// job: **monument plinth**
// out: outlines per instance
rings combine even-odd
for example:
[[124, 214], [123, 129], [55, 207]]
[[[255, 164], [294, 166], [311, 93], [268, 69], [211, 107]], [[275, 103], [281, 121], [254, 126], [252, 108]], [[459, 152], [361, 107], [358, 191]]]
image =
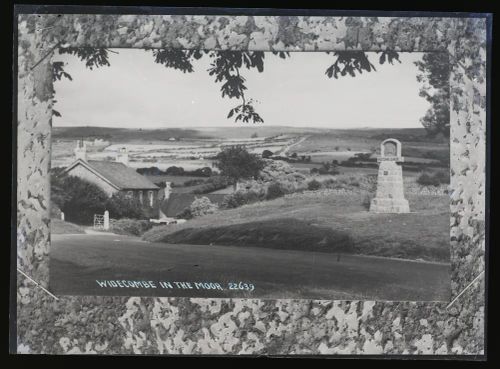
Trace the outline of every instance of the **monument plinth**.
[[376, 197], [372, 199], [370, 206], [370, 212], [381, 213], [407, 213], [410, 211], [408, 202], [404, 196], [404, 189], [402, 168], [400, 164], [405, 160], [401, 155], [401, 143], [395, 139], [387, 139], [381, 143], [381, 155], [377, 160], [379, 164], [379, 169], [378, 173]]

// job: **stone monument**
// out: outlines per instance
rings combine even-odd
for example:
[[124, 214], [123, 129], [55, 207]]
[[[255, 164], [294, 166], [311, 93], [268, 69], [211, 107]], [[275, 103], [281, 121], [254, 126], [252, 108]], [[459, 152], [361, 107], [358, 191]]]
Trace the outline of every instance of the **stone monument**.
[[404, 196], [404, 190], [402, 168], [399, 164], [405, 160], [401, 155], [401, 143], [395, 139], [389, 138], [381, 143], [381, 155], [377, 159], [379, 166], [377, 185], [376, 197], [372, 199], [370, 206], [370, 212], [379, 213], [407, 213], [410, 211], [408, 202]]

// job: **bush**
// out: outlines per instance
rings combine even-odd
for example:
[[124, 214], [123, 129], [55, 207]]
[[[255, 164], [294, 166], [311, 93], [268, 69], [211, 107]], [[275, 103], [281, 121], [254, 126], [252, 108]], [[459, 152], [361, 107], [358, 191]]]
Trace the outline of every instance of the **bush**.
[[417, 179], [417, 183], [423, 186], [438, 186], [441, 184], [449, 184], [450, 182], [450, 176], [449, 172], [445, 171], [436, 171], [438, 172], [431, 173], [423, 172]]
[[267, 149], [263, 151], [262, 154], [262, 158], [270, 158], [273, 154], [273, 152], [269, 150], [267, 150]]
[[172, 167], [167, 168], [164, 174], [168, 175], [181, 176], [185, 174], [184, 168], [175, 166], [170, 166]]
[[221, 208], [230, 209], [257, 202], [262, 200], [258, 193], [250, 190], [251, 191], [237, 191], [229, 195], [225, 196], [221, 204]]
[[449, 171], [437, 171], [434, 176], [440, 183], [445, 184], [449, 184], [450, 182], [450, 175]]
[[124, 218], [115, 221], [111, 223], [110, 230], [114, 233], [127, 235], [140, 236], [150, 229], [152, 228], [152, 224], [147, 220], [141, 220]]
[[201, 197], [195, 199], [190, 206], [190, 211], [193, 217], [203, 216], [204, 215], [214, 213], [218, 208], [217, 204], [212, 203], [209, 198], [205, 197]]
[[266, 199], [269, 200], [284, 196], [287, 193], [280, 182], [272, 182], [274, 183], [270, 184], [267, 190]]
[[322, 186], [320, 182], [315, 179], [308, 183], [308, 190], [315, 191], [315, 190], [319, 190]]
[[209, 178], [203, 185], [193, 191], [193, 193], [198, 194], [203, 194], [208, 193], [222, 189], [223, 189], [231, 185], [231, 181], [226, 177], [220, 176], [216, 176]]
[[115, 193], [111, 198], [107, 199], [105, 206], [109, 212], [111, 218], [119, 219], [124, 218], [143, 219], [147, 217], [147, 215], [144, 210], [139, 200], [135, 198], [127, 196], [122, 193]]
[[440, 184], [439, 178], [435, 178], [437, 177], [435, 175], [424, 172], [417, 179], [417, 183], [423, 186], [439, 186]]
[[52, 203], [59, 207], [65, 214], [65, 220], [79, 224], [92, 224], [93, 220], [94, 214], [102, 214], [106, 209], [106, 202], [108, 198], [107, 194], [94, 184], [86, 181], [78, 177], [70, 176], [61, 173], [55, 174], [51, 177], [51, 199]]
[[184, 182], [183, 181], [183, 186], [186, 187], [199, 185], [205, 183], [206, 180], [202, 179], [190, 179], [192, 180], [188, 180]]
[[175, 218], [180, 219], [186, 219], [188, 220], [193, 218], [193, 215], [190, 208], [188, 207], [186, 208], [175, 216]]
[[338, 170], [337, 165], [334, 163], [324, 162], [320, 168], [318, 169], [318, 173], [322, 175], [330, 174], [332, 175], [336, 175], [340, 173]]
[[209, 167], [204, 167], [191, 171], [185, 171], [185, 174], [192, 175], [192, 176], [209, 177], [212, 175], [212, 169]]

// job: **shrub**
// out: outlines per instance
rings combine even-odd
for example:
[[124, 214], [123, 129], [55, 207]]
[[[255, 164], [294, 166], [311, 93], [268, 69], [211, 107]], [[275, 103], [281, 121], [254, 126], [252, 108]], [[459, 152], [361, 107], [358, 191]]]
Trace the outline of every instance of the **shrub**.
[[270, 158], [273, 154], [273, 152], [269, 150], [267, 150], [267, 149], [263, 151], [262, 154], [262, 158]]
[[445, 184], [449, 184], [450, 182], [450, 175], [449, 171], [437, 171], [434, 176], [440, 183]]
[[248, 204], [259, 201], [259, 197], [257, 193], [253, 191], [237, 191], [229, 195], [225, 196], [221, 204], [221, 208], [230, 209], [239, 207]]
[[190, 206], [190, 210], [193, 217], [203, 216], [204, 215], [214, 213], [218, 208], [217, 204], [212, 203], [209, 198], [205, 197], [201, 197], [195, 199]]
[[332, 162], [333, 163], [328, 162], [324, 162], [318, 171], [320, 175], [330, 174], [335, 175], [339, 174], [336, 163]]
[[441, 184], [449, 184], [450, 182], [450, 176], [449, 172], [445, 171], [436, 171], [438, 172], [431, 173], [423, 172], [417, 179], [417, 183], [423, 186], [428, 186], [432, 185], [437, 187]]
[[311, 191], [319, 190], [322, 186], [320, 182], [315, 179], [308, 183], [308, 190], [313, 190]]
[[198, 194], [203, 194], [208, 193], [222, 189], [223, 189], [231, 185], [231, 181], [226, 177], [220, 176], [216, 176], [209, 178], [203, 185], [193, 191], [193, 193]]
[[440, 185], [440, 182], [438, 178], [434, 175], [423, 172], [417, 179], [417, 183], [423, 186], [436, 186], [436, 187]]
[[147, 220], [141, 220], [135, 219], [123, 218], [111, 223], [110, 229], [113, 233], [120, 234], [137, 236], [141, 236], [143, 234], [148, 230], [152, 228], [152, 224]]
[[50, 218], [53, 219], [60, 219], [61, 215], [61, 210], [52, 200], [50, 203]]
[[269, 200], [284, 196], [286, 193], [281, 183], [279, 182], [272, 182], [274, 183], [270, 184], [267, 190], [266, 199]]
[[106, 207], [109, 212], [111, 218], [122, 219], [120, 218], [125, 218], [142, 219], [146, 218], [145, 212], [139, 200], [133, 197], [129, 197], [122, 193], [115, 193], [111, 198], [107, 199], [106, 203]]
[[193, 215], [190, 208], [188, 207], [186, 208], [175, 216], [175, 218], [180, 219], [186, 219], [188, 220], [193, 218]]
[[168, 175], [173, 175], [180, 176], [184, 175], [184, 170], [182, 167], [172, 166], [168, 168], [167, 168], [165, 172], [164, 173]]
[[70, 176], [61, 173], [51, 176], [51, 201], [61, 209], [65, 214], [65, 220], [79, 224], [92, 224], [94, 214], [102, 214], [106, 209], [105, 205], [108, 198], [107, 194], [96, 185], [86, 181], [78, 177]]
[[186, 187], [199, 185], [205, 183], [205, 180], [203, 179], [190, 179], [192, 180], [188, 180], [184, 182], [183, 181], [183, 186], [185, 186]]
[[192, 176], [210, 177], [212, 174], [212, 169], [209, 167], [204, 167], [191, 171], [185, 171], [185, 174], [194, 175]]

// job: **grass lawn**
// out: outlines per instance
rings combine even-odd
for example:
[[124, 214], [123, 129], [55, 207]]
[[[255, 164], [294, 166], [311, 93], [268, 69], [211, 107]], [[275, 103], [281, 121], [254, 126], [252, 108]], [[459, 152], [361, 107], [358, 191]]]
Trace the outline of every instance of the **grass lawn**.
[[52, 235], [53, 234], [81, 234], [85, 233], [84, 229], [80, 226], [73, 223], [63, 221], [59, 219], [51, 219], [50, 226]]
[[[360, 254], [423, 260], [449, 261], [449, 226], [450, 222], [449, 207], [449, 198], [445, 196], [409, 196], [411, 214], [370, 214], [363, 205], [364, 195], [330, 195], [302, 194], [289, 198], [282, 198], [253, 204], [230, 210], [224, 210], [208, 216], [194, 219], [180, 225], [157, 227], [145, 234], [144, 239], [148, 241], [205, 244], [217, 244], [218, 239], [223, 244], [231, 244], [227, 236], [232, 235], [235, 246], [249, 245], [276, 248], [273, 237], [283, 242], [282, 248], [286, 249], [290, 239], [287, 234], [291, 235], [310, 232], [315, 226], [322, 230], [329, 229], [350, 235], [353, 243], [348, 252]], [[261, 231], [253, 225], [269, 223], [265, 231]], [[306, 245], [303, 239], [305, 249], [309, 249], [312, 245]], [[316, 239], [311, 238], [311, 243], [317, 243]], [[294, 219], [289, 221], [287, 226], [286, 219]], [[269, 230], [276, 229], [274, 234]], [[331, 251], [337, 249], [330, 246]]]

